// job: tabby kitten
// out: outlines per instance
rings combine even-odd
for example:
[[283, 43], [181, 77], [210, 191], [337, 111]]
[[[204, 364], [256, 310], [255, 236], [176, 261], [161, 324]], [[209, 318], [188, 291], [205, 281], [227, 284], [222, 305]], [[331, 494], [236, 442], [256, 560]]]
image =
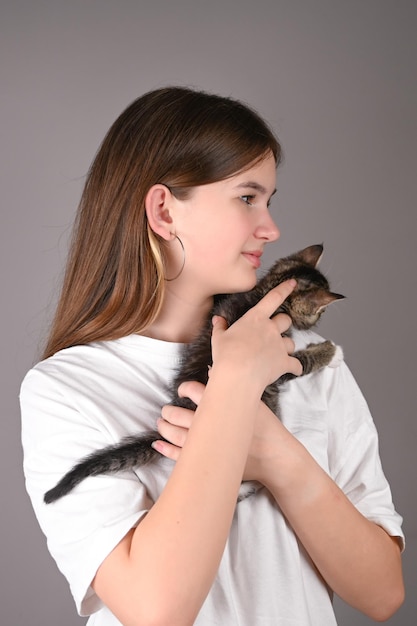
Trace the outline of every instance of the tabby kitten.
[[[252, 307], [269, 291], [283, 281], [295, 277], [298, 285], [274, 314], [287, 313], [292, 320], [292, 326], [298, 329], [308, 329], [314, 326], [327, 306], [331, 303], [345, 297], [330, 291], [328, 281], [316, 267], [323, 253], [323, 245], [313, 245], [287, 257], [277, 261], [250, 292], [219, 296], [207, 319], [206, 323], [196, 340], [184, 348], [182, 365], [175, 378], [171, 390], [171, 404], [187, 408], [196, 409], [195, 405], [189, 398], [180, 398], [176, 391], [182, 382], [196, 380], [206, 384], [208, 379], [208, 368], [212, 364], [211, 345], [212, 319], [213, 315], [219, 315], [225, 318], [229, 326], [233, 323]], [[152, 442], [161, 437], [157, 430], [124, 438], [117, 444], [108, 446], [92, 453], [80, 461], [51, 489], [43, 495], [45, 503], [49, 504], [67, 494], [78, 484], [89, 476], [113, 473], [134, 468], [156, 460], [160, 455], [151, 446]], [[310, 344], [304, 349], [293, 353], [301, 362], [303, 367], [303, 376], [329, 365], [337, 366], [343, 358], [342, 350], [330, 341], [325, 341], [317, 344]], [[295, 376], [291, 374], [285, 374], [265, 389], [262, 399], [272, 411], [278, 414], [278, 387]], [[253, 491], [252, 487], [238, 498], [242, 499]]]

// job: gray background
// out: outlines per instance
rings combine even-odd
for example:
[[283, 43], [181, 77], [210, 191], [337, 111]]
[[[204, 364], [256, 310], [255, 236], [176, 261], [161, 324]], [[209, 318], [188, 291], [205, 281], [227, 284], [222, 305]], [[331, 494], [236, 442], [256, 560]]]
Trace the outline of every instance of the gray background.
[[[2, 423], [0, 480], [2, 485], [0, 613], [1, 626], [71, 626], [86, 621], [76, 616], [66, 584], [50, 557], [24, 490], [19, 433], [18, 389], [23, 375], [36, 359], [50, 318], [66, 252], [68, 234], [87, 168], [106, 130], [121, 111], [142, 92], [169, 84], [189, 85], [241, 98], [254, 106], [270, 121], [283, 143], [287, 159], [279, 174], [279, 191], [273, 208], [283, 236], [265, 262], [308, 244], [325, 241], [324, 269], [348, 299], [330, 309], [319, 330], [344, 346], [347, 360], [365, 393], [379, 430], [382, 458], [398, 510], [404, 515], [408, 544], [404, 560], [408, 596], [405, 605], [389, 623], [403, 626], [416, 624], [416, 524], [415, 315], [415, 242], [417, 114], [417, 5], [415, 0], [232, 0], [152, 2], [128, 0], [3, 0], [0, 6], [1, 120], [1, 215]], [[372, 622], [337, 601], [340, 625], [366, 625]]]

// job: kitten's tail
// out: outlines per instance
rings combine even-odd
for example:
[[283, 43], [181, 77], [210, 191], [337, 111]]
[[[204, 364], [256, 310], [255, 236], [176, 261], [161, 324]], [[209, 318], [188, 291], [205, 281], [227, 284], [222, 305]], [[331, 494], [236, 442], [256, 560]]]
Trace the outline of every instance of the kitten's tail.
[[120, 443], [108, 446], [92, 453], [80, 461], [68, 472], [62, 478], [56, 485], [44, 494], [44, 503], [49, 504], [68, 494], [76, 486], [87, 477], [115, 473], [124, 470], [132, 469], [137, 466], [146, 464], [155, 459], [158, 454], [151, 446], [151, 442], [161, 438], [157, 431], [141, 436], [130, 436], [122, 439]]

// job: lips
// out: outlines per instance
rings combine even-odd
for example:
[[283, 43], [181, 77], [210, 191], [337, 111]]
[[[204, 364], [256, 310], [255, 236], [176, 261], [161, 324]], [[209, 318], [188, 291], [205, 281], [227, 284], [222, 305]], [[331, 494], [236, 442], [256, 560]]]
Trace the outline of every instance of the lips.
[[261, 261], [262, 251], [249, 251], [251, 252], [246, 252], [242, 253], [245, 258], [250, 262], [255, 269], [259, 268], [261, 264]]

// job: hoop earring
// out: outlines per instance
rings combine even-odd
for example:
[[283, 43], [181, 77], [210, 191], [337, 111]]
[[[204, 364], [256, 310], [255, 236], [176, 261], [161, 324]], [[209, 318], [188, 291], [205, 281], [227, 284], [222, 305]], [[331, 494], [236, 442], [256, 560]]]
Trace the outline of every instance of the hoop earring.
[[184, 268], [185, 264], [186, 257], [185, 253], [185, 249], [182, 241], [179, 237], [179, 236], [175, 234], [174, 236], [178, 241], [180, 244], [182, 251], [183, 258], [181, 267], [179, 271], [175, 276], [171, 278], [166, 278], [165, 276], [164, 281], [169, 282], [176, 280], [181, 274]]

